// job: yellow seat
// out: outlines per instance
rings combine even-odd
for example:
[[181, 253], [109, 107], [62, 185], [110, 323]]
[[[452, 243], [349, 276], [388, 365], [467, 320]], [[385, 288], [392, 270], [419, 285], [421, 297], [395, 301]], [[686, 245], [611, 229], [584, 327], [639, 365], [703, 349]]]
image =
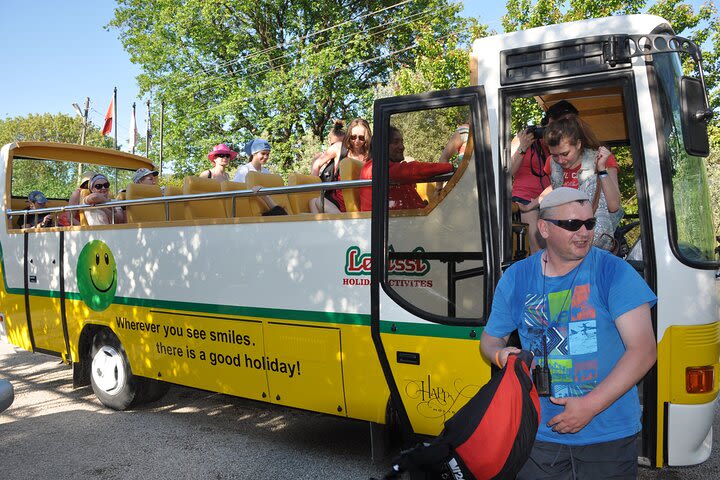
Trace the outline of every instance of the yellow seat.
[[[226, 218], [225, 207], [224, 202], [220, 199], [214, 199], [210, 200], [193, 200], [187, 202], [187, 209], [192, 219], [207, 218]], [[183, 192], [185, 195], [194, 194], [220, 192], [220, 184], [217, 180], [192, 176], [189, 176], [184, 178]]]
[[[155, 203], [147, 205], [129, 205], [126, 210], [128, 223], [134, 223], [154, 221], [162, 221], [166, 220], [165, 203]], [[152, 198], [163, 197], [160, 186], [156, 185], [140, 184], [133, 183], [128, 185], [125, 195], [126, 199], [131, 200]]]
[[[340, 175], [340, 179], [343, 181], [356, 180], [360, 178], [360, 172], [364, 164], [362, 161], [346, 157], [341, 160], [339, 165]], [[356, 212], [360, 211], [360, 193], [358, 188], [344, 188], [342, 190], [343, 198], [347, 212]]]
[[[169, 205], [170, 220], [184, 220], [187, 218], [185, 208], [186, 208], [185, 203], [187, 202], [170, 202]], [[172, 196], [183, 195], [183, 189], [180, 187], [172, 185], [168, 185], [165, 187], [164, 194], [166, 196]]]
[[[84, 206], [85, 202], [84, 201], [87, 196], [92, 192], [88, 189], [82, 189], [80, 193], [80, 197], [79, 204]], [[88, 226], [88, 223], [84, 213], [84, 209], [79, 211], [80, 225], [84, 226]]]
[[428, 183], [416, 183], [416, 189], [421, 199], [429, 203], [434, 196], [437, 189], [436, 182], [432, 182]]
[[[226, 214], [227, 218], [252, 216], [251, 202], [249, 197], [235, 197], [235, 213], [233, 216], [232, 205], [232, 199], [224, 200]], [[245, 182], [223, 181], [221, 184], [221, 191], [229, 191], [246, 190], [247, 188]]]
[[[248, 172], [246, 179], [246, 184], [247, 188], [251, 189], [255, 186], [260, 186], [265, 188], [284, 187], [284, 181], [280, 175], [272, 174], [266, 174], [258, 172]], [[260, 216], [268, 209], [264, 201], [256, 197], [251, 197], [250, 202], [251, 210], [255, 216]], [[278, 205], [284, 208], [289, 215], [294, 214], [287, 194], [278, 194], [270, 196]]]
[[[312, 198], [319, 198], [321, 191], [311, 191], [307, 192], [288, 194], [289, 199], [294, 213], [310, 213], [309, 203]], [[288, 178], [288, 186], [320, 183], [321, 181], [319, 176], [296, 173], [291, 173]]]

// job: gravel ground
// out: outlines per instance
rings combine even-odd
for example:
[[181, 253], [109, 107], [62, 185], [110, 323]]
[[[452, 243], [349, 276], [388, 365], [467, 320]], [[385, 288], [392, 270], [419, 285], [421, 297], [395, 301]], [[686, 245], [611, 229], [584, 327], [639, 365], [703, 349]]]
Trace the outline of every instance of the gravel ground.
[[0, 343], [0, 377], [10, 380], [15, 387], [15, 403], [0, 415], [0, 479], [123, 479], [136, 478], [159, 479], [365, 479], [383, 474], [389, 461], [372, 463], [369, 424], [274, 406], [174, 385], [163, 399], [132, 411], [118, 412], [106, 409], [97, 401], [90, 387], [73, 390], [71, 370], [53, 357], [26, 352]]
[[[270, 405], [174, 385], [163, 399], [132, 411], [118, 412], [104, 408], [96, 399], [90, 387], [73, 390], [71, 370], [53, 357], [30, 353], [0, 342], [0, 378], [11, 380], [15, 389], [15, 403], [0, 416], [0, 479], [105, 480], [138, 478], [157, 479], [367, 479], [382, 476], [389, 464], [389, 457], [372, 461], [369, 424]], [[641, 469], [639, 479], [686, 480], [720, 478], [720, 442], [715, 434], [712, 458], [700, 466], [657, 470]], [[720, 432], [720, 407], [716, 410], [715, 433]]]

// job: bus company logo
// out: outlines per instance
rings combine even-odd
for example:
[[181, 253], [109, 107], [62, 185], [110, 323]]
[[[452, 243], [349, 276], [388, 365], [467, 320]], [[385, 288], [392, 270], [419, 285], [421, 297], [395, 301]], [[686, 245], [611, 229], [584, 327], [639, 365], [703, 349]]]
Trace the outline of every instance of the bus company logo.
[[[345, 275], [352, 277], [370, 276], [371, 272], [371, 253], [365, 253], [357, 246], [351, 246], [346, 250]], [[428, 274], [430, 270], [430, 265], [427, 260], [419, 259], [395, 259], [390, 261], [388, 269], [389, 274], [396, 276], [424, 276]], [[368, 278], [343, 278], [343, 285], [370, 285], [370, 279]], [[421, 284], [406, 284], [396, 286], [422, 286], [427, 287], [432, 285], [430, 280]], [[423, 248], [418, 246], [412, 252], [424, 252]], [[394, 253], [394, 249], [391, 244], [389, 251]], [[400, 280], [391, 280], [390, 283], [396, 283]]]

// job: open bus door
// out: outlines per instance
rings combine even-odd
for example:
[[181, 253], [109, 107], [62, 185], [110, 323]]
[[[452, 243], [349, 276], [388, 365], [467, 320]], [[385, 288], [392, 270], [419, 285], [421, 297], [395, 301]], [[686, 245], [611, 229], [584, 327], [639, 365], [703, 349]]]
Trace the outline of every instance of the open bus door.
[[33, 351], [60, 356], [69, 354], [68, 336], [64, 308], [63, 266], [64, 232], [53, 231], [40, 234], [32, 234], [24, 233], [23, 252], [22, 261], [24, 272], [25, 307], [28, 331]]
[[[372, 242], [371, 297], [371, 329], [374, 343], [391, 395], [391, 406], [403, 433], [438, 434], [444, 423], [490, 379], [490, 365], [479, 353], [479, 341], [500, 272], [495, 187], [484, 90], [481, 86], [378, 100], [374, 106]], [[459, 132], [464, 142], [450, 160], [454, 167], [453, 175], [428, 183], [395, 185], [397, 178], [389, 178], [389, 165], [398, 148], [389, 132], [391, 126], [400, 130], [403, 142], [405, 162], [437, 162], [449, 139]], [[416, 189], [427, 203], [421, 208], [395, 209], [399, 189]]]

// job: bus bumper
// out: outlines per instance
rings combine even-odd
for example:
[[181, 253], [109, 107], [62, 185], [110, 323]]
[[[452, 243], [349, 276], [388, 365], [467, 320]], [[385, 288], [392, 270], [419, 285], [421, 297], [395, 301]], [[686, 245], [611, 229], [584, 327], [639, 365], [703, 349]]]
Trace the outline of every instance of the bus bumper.
[[712, 427], [718, 398], [708, 403], [693, 405], [668, 404], [668, 457], [667, 461], [669, 466], [682, 466], [699, 464], [708, 459], [711, 453], [713, 433]]

